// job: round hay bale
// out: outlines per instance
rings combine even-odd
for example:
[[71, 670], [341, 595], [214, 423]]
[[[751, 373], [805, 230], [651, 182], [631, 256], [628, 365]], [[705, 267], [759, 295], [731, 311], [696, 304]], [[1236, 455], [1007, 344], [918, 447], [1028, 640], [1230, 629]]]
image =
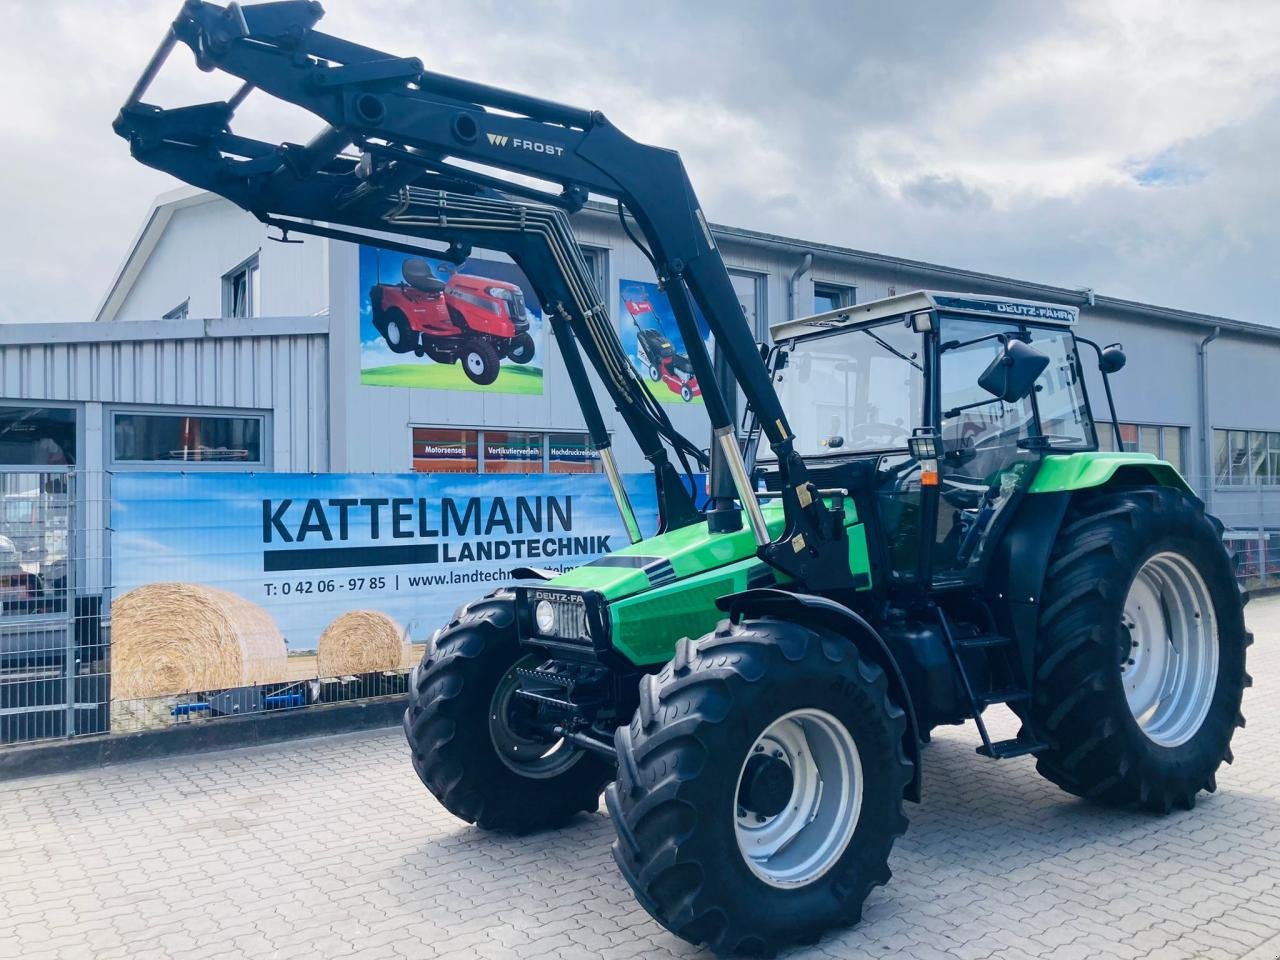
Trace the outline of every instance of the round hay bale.
[[112, 603], [111, 667], [113, 700], [135, 699], [233, 687], [276, 681], [284, 675], [287, 659], [285, 641], [272, 616], [256, 604], [228, 591], [197, 584], [155, 582], [127, 592]]
[[404, 632], [397, 622], [385, 614], [375, 610], [356, 610], [341, 614], [328, 625], [319, 638], [317, 653], [317, 671], [319, 677], [335, 677], [401, 669], [406, 656]]

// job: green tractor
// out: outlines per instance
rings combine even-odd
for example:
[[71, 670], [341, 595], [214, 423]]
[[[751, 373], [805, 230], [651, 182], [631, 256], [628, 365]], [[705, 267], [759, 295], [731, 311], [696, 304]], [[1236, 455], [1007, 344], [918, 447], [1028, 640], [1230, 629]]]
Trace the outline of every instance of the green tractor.
[[[606, 798], [620, 871], [650, 915], [677, 935], [720, 952], [767, 954], [857, 920], [869, 891], [888, 880], [891, 845], [906, 828], [904, 802], [921, 800], [923, 746], [935, 726], [974, 721], [986, 759], [1034, 755], [1041, 774], [1074, 795], [1159, 812], [1191, 807], [1229, 753], [1247, 677], [1242, 599], [1217, 525], [1172, 466], [1145, 454], [1100, 454], [1080, 346], [1090, 350], [1106, 386], [1125, 356], [1075, 335], [1076, 308], [972, 294], [911, 293], [777, 325], [769, 348], [756, 344], [679, 155], [629, 139], [601, 114], [430, 72], [422, 64], [316, 31], [320, 4], [296, 0], [241, 6], [187, 0], [114, 123], [137, 160], [228, 198], [274, 228], [464, 261], [474, 246], [508, 255], [533, 283], [632, 544], [561, 576], [525, 569], [518, 583], [464, 606], [434, 636], [413, 675], [405, 726], [416, 773], [448, 811], [485, 829], [522, 832], [561, 826]], [[665, 287], [712, 428], [707, 448], [677, 431], [624, 352], [568, 220], [593, 195], [606, 197]], [[588, 367], [653, 469], [659, 532], [645, 539], [622, 483]], [[177, 44], [191, 48], [198, 65], [242, 80], [228, 100], [164, 109], [142, 99]], [[263, 142], [231, 131], [236, 109], [259, 93], [285, 99], [325, 123], [307, 144]], [[1005, 703], [1022, 722], [1016, 738], [992, 741], [983, 711]], [[707, 503], [697, 503], [689, 476], [709, 468]]]
[[[652, 537], [544, 582], [516, 585], [464, 607], [436, 636], [414, 676], [405, 725], [419, 777], [450, 811], [485, 828], [522, 831], [559, 826], [604, 798], [617, 833], [613, 857], [647, 911], [674, 933], [721, 950], [764, 954], [857, 919], [869, 890], [889, 879], [889, 851], [907, 826], [902, 801], [921, 799], [921, 751], [933, 727], [974, 719], [985, 758], [1034, 754], [1039, 773], [1073, 795], [1158, 812], [1191, 808], [1229, 752], [1247, 676], [1241, 596], [1218, 528], [1172, 466], [1145, 453], [1098, 453], [1072, 308], [970, 295], [914, 293], [779, 325], [770, 358], [773, 378], [819, 496], [843, 518], [852, 588], [811, 594], [761, 560], [749, 530], [717, 532], [704, 522]], [[771, 534], [784, 525], [774, 459], [760, 457], [762, 515]], [[982, 719], [986, 707], [1003, 702], [1023, 723], [1016, 739], [993, 742]], [[1115, 346], [1099, 351], [1104, 376], [1124, 363]]]

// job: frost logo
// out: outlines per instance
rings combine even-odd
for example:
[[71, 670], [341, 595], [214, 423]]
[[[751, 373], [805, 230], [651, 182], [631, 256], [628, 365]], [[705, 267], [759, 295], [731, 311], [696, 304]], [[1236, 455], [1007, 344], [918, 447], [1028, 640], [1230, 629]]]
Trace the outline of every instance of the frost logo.
[[491, 145], [498, 147], [508, 147], [558, 157], [563, 155], [564, 147], [555, 143], [535, 141], [521, 138], [512, 138], [506, 135], [491, 133], [486, 133], [487, 138]]

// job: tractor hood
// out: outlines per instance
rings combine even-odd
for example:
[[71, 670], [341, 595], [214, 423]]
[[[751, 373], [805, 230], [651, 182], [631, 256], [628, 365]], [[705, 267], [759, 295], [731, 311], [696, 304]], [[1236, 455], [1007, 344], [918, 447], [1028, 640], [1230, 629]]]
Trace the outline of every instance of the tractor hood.
[[[658, 587], [756, 557], [756, 544], [748, 526], [734, 533], [710, 534], [705, 521], [631, 544], [550, 580], [549, 586], [596, 591], [609, 601], [615, 601]], [[781, 500], [775, 499], [761, 505], [771, 536], [780, 535], [784, 520]], [[857, 523], [856, 511], [851, 501], [846, 501], [846, 524]]]

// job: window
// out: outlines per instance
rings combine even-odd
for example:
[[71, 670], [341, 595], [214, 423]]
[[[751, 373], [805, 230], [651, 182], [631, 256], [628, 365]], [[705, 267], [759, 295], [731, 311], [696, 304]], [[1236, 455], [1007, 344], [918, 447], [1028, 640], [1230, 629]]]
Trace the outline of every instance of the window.
[[34, 406], [0, 406], [0, 465], [74, 465], [76, 461], [76, 410], [69, 408]]
[[113, 460], [119, 464], [154, 463], [264, 465], [264, 415], [228, 416], [187, 413], [156, 413], [116, 412], [113, 416]]
[[190, 298], [188, 298], [170, 310], [163, 314], [162, 319], [169, 320], [182, 320], [188, 318]]
[[819, 283], [814, 283], [813, 313], [822, 313], [854, 305], [856, 301], [856, 288]]
[[[1172, 464], [1181, 472], [1185, 472], [1186, 427], [1159, 425], [1142, 425], [1123, 422], [1119, 424], [1123, 451], [1150, 453]], [[1100, 451], [1116, 452], [1114, 428], [1109, 421], [1100, 421], [1097, 428]]]
[[1280, 432], [1214, 429], [1214, 451], [1216, 483], [1221, 486], [1238, 485], [1280, 485]]
[[252, 317], [258, 315], [257, 311], [259, 298], [259, 257], [256, 253], [224, 275], [222, 279], [223, 293], [223, 317]]
[[445, 472], [482, 474], [522, 474], [563, 473], [582, 474], [603, 472], [600, 456], [587, 433], [548, 433], [512, 430], [474, 430], [451, 428], [413, 427], [413, 471], [428, 473]]
[[526, 474], [543, 473], [544, 449], [544, 438], [542, 434], [518, 431], [505, 431], [485, 430], [483, 434], [483, 472], [487, 474], [509, 473]]
[[591, 441], [589, 434], [583, 433], [553, 433], [548, 435], [548, 464], [550, 473], [600, 473], [603, 469], [600, 456]]
[[415, 427], [412, 431], [412, 467], [415, 472], [434, 473], [477, 473], [479, 469], [478, 444], [479, 431], [469, 430], [425, 428]]
[[608, 250], [593, 248], [580, 248], [583, 257], [589, 272], [601, 296], [608, 288]]
[[767, 334], [767, 318], [765, 306], [766, 296], [766, 281], [764, 277], [755, 274], [730, 271], [731, 281], [750, 328], [757, 339], [763, 339]]
[[[796, 435], [796, 449], [802, 456], [820, 456], [840, 453], [905, 449], [912, 428], [918, 424], [923, 398], [922, 337], [897, 320], [875, 326], [797, 342], [777, 382], [778, 394]], [[760, 450], [760, 459], [772, 459], [772, 451]]]

